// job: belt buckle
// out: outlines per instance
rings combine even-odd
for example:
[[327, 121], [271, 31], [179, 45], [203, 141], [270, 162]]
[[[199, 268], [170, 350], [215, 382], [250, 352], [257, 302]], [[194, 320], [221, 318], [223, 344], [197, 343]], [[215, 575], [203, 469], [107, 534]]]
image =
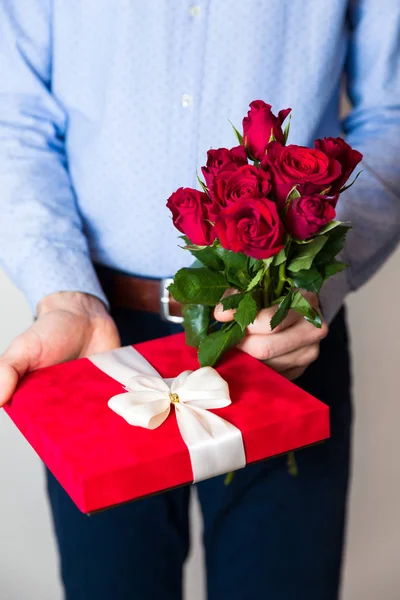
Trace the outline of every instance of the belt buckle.
[[174, 323], [179, 324], [183, 324], [183, 317], [171, 315], [169, 310], [170, 306], [170, 294], [168, 288], [173, 282], [173, 278], [163, 278], [160, 282], [160, 315], [163, 320]]

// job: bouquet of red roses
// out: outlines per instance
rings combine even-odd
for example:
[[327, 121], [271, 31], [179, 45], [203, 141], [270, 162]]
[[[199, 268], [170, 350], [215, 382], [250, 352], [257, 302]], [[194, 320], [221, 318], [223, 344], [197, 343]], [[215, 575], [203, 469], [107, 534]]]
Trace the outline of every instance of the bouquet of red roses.
[[[336, 220], [335, 208], [341, 193], [350, 186], [345, 184], [363, 156], [340, 138], [328, 138], [316, 140], [313, 148], [286, 144], [289, 132], [291, 109], [281, 110], [277, 117], [272, 113], [271, 106], [261, 101], [253, 101], [243, 123], [243, 134], [233, 128], [240, 144], [230, 149], [208, 150], [207, 163], [202, 169], [205, 182], [198, 178], [202, 191], [182, 187], [170, 196], [166, 206], [172, 211], [174, 226], [183, 234], [184, 246], [196, 259], [195, 265], [177, 272], [169, 289], [174, 298], [183, 304], [184, 325], [187, 343], [197, 348], [201, 366], [214, 365], [222, 354], [240, 341], [262, 307], [278, 306], [271, 322], [272, 330], [284, 320], [291, 308], [317, 327], [321, 327], [321, 317], [302, 294], [301, 289], [318, 294], [325, 280], [347, 267], [335, 258], [342, 249], [350, 225]], [[234, 320], [221, 326], [213, 320], [213, 307], [221, 301], [224, 310], [235, 309]]]

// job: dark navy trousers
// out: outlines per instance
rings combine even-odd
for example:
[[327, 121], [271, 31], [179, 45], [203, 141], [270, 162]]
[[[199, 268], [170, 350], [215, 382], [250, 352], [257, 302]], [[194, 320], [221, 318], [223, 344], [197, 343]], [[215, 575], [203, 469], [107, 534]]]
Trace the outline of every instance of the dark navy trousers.
[[[351, 417], [349, 358], [344, 313], [342, 309], [331, 326], [329, 335], [322, 343], [320, 358], [296, 382], [331, 407], [331, 440], [296, 452], [298, 476], [289, 475], [286, 456], [264, 461], [236, 472], [230, 486], [224, 486], [224, 477], [217, 477], [197, 485], [204, 522], [204, 542], [206, 557], [208, 600], [337, 600], [340, 575], [348, 482]], [[188, 552], [190, 537], [188, 518], [190, 486], [111, 509], [88, 517], [80, 513], [52, 475], [48, 473], [48, 490], [61, 559], [61, 571], [66, 600], [181, 600], [182, 567]], [[180, 329], [152, 315], [118, 309], [114, 314], [124, 345], [170, 334]]]

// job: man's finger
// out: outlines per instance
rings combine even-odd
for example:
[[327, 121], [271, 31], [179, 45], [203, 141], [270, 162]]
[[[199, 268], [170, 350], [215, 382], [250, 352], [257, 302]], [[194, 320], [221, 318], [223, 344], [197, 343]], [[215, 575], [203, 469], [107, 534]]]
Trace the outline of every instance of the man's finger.
[[280, 373], [287, 371], [291, 369], [300, 367], [305, 368], [317, 359], [319, 355], [319, 350], [320, 346], [318, 342], [298, 349], [275, 358], [263, 361], [274, 370]]
[[222, 322], [227, 322], [232, 321], [234, 317], [235, 311], [234, 309], [230, 310], [225, 310], [224, 312], [223, 307], [221, 303], [215, 307], [214, 312], [214, 317], [217, 321]]
[[271, 328], [271, 320], [278, 307], [274, 306], [269, 308], [263, 309], [259, 312], [254, 322], [248, 326], [247, 331], [250, 335], [254, 334], [257, 335], [261, 334], [276, 333], [285, 329], [291, 326], [303, 317], [295, 311], [290, 310], [286, 318], [273, 330]]
[[[254, 322], [247, 327], [247, 331], [248, 335], [263, 335], [272, 333], [276, 334], [292, 326], [303, 319], [302, 315], [291, 309], [285, 319], [273, 330], [271, 328], [271, 320], [278, 308], [278, 305], [260, 310]], [[234, 309], [224, 311], [221, 302], [215, 307], [214, 316], [216, 320], [223, 323], [232, 321], [235, 313]], [[303, 294], [313, 308], [319, 311], [318, 297], [313, 293], [304, 291]], [[238, 291], [229, 289], [224, 296], [229, 296]]]
[[18, 337], [10, 346], [6, 352], [0, 357], [0, 406], [2, 406], [11, 399], [20, 378], [28, 371], [30, 364], [30, 359], [28, 353], [23, 348], [23, 344], [18, 342]]
[[[261, 310], [258, 314], [255, 321], [247, 328], [248, 334], [264, 334], [272, 332], [270, 323], [273, 316], [277, 310], [279, 306], [274, 306]], [[290, 310], [286, 318], [272, 331], [276, 333], [290, 327], [295, 323], [304, 318], [300, 314], [293, 310]], [[315, 293], [303, 291], [302, 294], [308, 301], [312, 307], [318, 310], [318, 299]]]
[[297, 379], [305, 372], [305, 368], [294, 368], [287, 371], [282, 372], [281, 375], [290, 380], [293, 381]]
[[[222, 322], [227, 322], [232, 321], [235, 313], [235, 309], [224, 311], [222, 303], [216, 305], [214, 312], [214, 317], [217, 321]], [[231, 296], [237, 294], [239, 291], [233, 288], [228, 288], [223, 295], [223, 298]]]
[[7, 403], [11, 398], [15, 390], [18, 383], [19, 377], [18, 373], [14, 367], [10, 364], [0, 359], [0, 407]]
[[243, 351], [260, 360], [269, 360], [294, 351], [300, 348], [320, 342], [327, 334], [328, 330], [327, 326], [324, 322], [321, 329], [315, 327], [302, 318], [291, 327], [273, 334], [260, 335], [249, 335], [244, 338], [238, 346]]
[[[273, 316], [277, 310], [279, 306], [274, 306], [260, 310], [254, 322], [247, 327], [248, 334], [262, 334], [271, 333], [272, 331], [270, 323]], [[289, 327], [304, 317], [295, 311], [290, 310], [286, 318], [273, 330], [275, 333]], [[220, 322], [228, 322], [233, 320], [235, 312], [234, 309], [224, 311], [221, 302], [215, 307], [214, 314], [215, 319]], [[308, 292], [303, 292], [304, 296], [313, 307], [318, 310], [318, 298], [314, 293]], [[224, 296], [229, 296], [238, 292], [235, 290], [229, 289]]]
[[41, 346], [35, 333], [36, 322], [27, 331], [15, 338], [2, 356], [0, 356], [0, 407], [11, 399], [19, 380], [30, 370], [36, 367], [36, 364], [40, 358]]
[[[250, 324], [247, 329], [249, 334], [264, 334], [272, 332], [270, 322], [277, 309], [277, 305], [269, 308], [263, 309], [259, 312], [253, 324]], [[215, 319], [220, 322], [228, 322], [233, 320], [235, 312], [235, 309], [224, 311], [221, 303], [215, 307], [214, 315]], [[273, 331], [277, 332], [289, 327], [302, 318], [302, 316], [294, 311], [292, 309], [286, 318]]]

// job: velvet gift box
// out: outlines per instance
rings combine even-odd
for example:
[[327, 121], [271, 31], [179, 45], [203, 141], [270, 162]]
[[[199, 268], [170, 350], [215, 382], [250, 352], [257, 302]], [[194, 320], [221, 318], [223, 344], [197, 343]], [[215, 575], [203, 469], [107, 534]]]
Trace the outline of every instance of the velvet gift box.
[[[27, 375], [20, 384], [12, 400], [4, 409], [21, 432], [82, 512], [89, 513], [179, 486], [192, 483], [194, 479], [193, 457], [189, 451], [177, 422], [177, 413], [172, 404], [167, 418], [155, 429], [133, 426], [108, 406], [109, 398], [125, 393], [124, 378], [129, 367], [123, 366], [119, 381], [102, 370], [95, 361], [85, 358], [38, 370]], [[238, 429], [247, 464], [319, 442], [329, 437], [329, 411], [328, 407], [260, 362], [238, 350], [233, 350], [226, 355], [216, 368], [219, 375], [228, 383], [231, 402], [230, 406], [209, 410]], [[198, 370], [196, 350], [186, 347], [184, 333], [138, 344], [133, 347], [147, 360], [162, 378], [169, 379], [176, 377], [184, 370]], [[219, 454], [228, 452], [222, 439]]]

